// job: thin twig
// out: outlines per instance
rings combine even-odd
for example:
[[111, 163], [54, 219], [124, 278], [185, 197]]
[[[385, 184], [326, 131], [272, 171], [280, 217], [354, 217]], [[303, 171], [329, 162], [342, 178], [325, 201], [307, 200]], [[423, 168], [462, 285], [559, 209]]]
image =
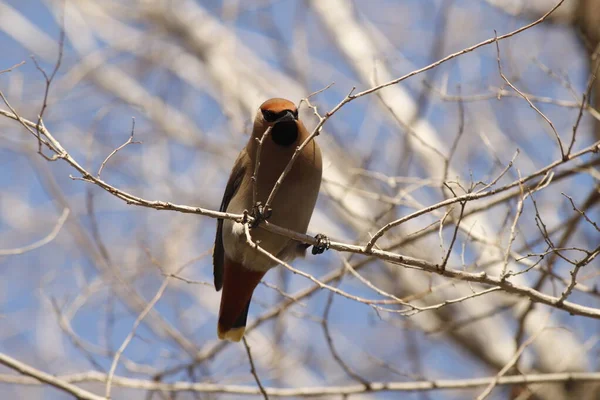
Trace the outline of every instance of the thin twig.
[[[572, 206], [573, 210], [577, 212], [590, 224], [599, 232], [600, 232], [600, 228], [597, 223], [590, 219], [585, 212], [579, 209], [575, 204], [572, 198], [564, 193], [562, 191], [561, 194], [569, 200]], [[593, 190], [600, 190], [600, 187], [597, 188]]]
[[142, 144], [142, 142], [138, 141], [133, 141], [135, 128], [135, 117], [132, 117], [132, 125], [129, 139], [124, 143], [120, 146], [113, 150], [105, 159], [102, 163], [99, 169], [97, 174], [97, 178], [100, 179], [101, 177], [101, 173], [103, 169], [111, 157], [115, 155], [116, 153], [130, 144]]
[[65, 208], [51, 232], [42, 239], [29, 245], [23, 247], [10, 249], [0, 249], [0, 256], [19, 255], [33, 250], [41, 247], [53, 241], [61, 230], [70, 213], [70, 209]]
[[[523, 211], [523, 205], [525, 200], [527, 196], [524, 192], [523, 185], [519, 185], [521, 195], [518, 201], [517, 205], [517, 209], [515, 213], [514, 219], [511, 227], [509, 239], [505, 253], [501, 276], [506, 276], [512, 245], [516, 238], [517, 234], [517, 227], [518, 221]], [[522, 178], [519, 170], [519, 178]]]
[[252, 356], [250, 346], [248, 345], [246, 337], [243, 337], [243, 344], [244, 344], [251, 368], [251, 372], [258, 386], [260, 391], [262, 394], [264, 399], [267, 400], [269, 399], [268, 395], [260, 380], [258, 376]]
[[497, 62], [499, 73], [504, 82], [508, 85], [524, 99], [525, 99], [528, 104], [534, 110], [546, 121], [552, 130], [558, 143], [561, 154], [562, 159], [564, 160], [568, 159], [568, 154], [565, 153], [562, 142], [558, 133], [552, 121], [536, 106], [533, 103], [526, 94], [519, 90], [504, 74], [502, 70], [500, 55], [500, 49], [498, 41], [496, 41], [497, 58]]
[[[451, 162], [454, 155], [458, 146], [458, 144], [464, 133], [465, 129], [465, 110], [463, 101], [458, 101], [458, 113], [459, 119], [458, 128], [458, 132], [452, 143], [448, 157], [444, 158], [444, 166], [443, 181], [447, 181]], [[460, 95], [460, 84], [457, 89]], [[443, 192], [443, 186], [442, 189]]]
[[326, 339], [327, 344], [332, 356], [337, 363], [346, 373], [348, 375], [355, 380], [363, 384], [367, 389], [370, 385], [370, 382], [352, 370], [344, 361], [339, 353], [336, 349], [334, 343], [329, 327], [329, 316], [330, 312], [333, 302], [333, 297], [334, 293], [330, 292], [328, 297], [323, 316], [321, 323], [321, 326]]
[[6, 69], [2, 70], [0, 70], [0, 75], [6, 73], [10, 72], [15, 69], [25, 64], [25, 61], [21, 61], [21, 62], [14, 65]]
[[253, 174], [251, 178], [253, 184], [253, 188], [252, 195], [253, 205], [256, 205], [258, 201], [258, 174], [260, 166], [261, 152], [264, 141], [269, 135], [271, 131], [272, 127], [270, 125], [265, 131], [260, 139], [255, 137], [255, 139], [258, 144], [256, 151], [256, 156]]
[[64, 52], [65, 34], [64, 21], [66, 0], [63, 0], [62, 9], [62, 20], [58, 44], [58, 54], [56, 62], [50, 76], [41, 68], [34, 56], [31, 56], [36, 68], [42, 73], [46, 83], [44, 93], [41, 109], [38, 115], [38, 118], [35, 129], [37, 134], [38, 142], [38, 153], [43, 157], [49, 161], [55, 161], [56, 157], [47, 157], [42, 151], [42, 142], [40, 139], [42, 135], [40, 129], [44, 128], [43, 117], [48, 105], [48, 98], [51, 85], [62, 63]]
[[483, 188], [480, 189], [476, 192], [482, 192], [488, 189], [496, 184], [512, 167], [516, 158], [520, 153], [520, 149], [517, 149], [514, 154], [511, 160], [510, 161], [497, 177], [493, 179], [490, 183], [486, 184]]
[[574, 269], [569, 272], [571, 276], [571, 280], [569, 284], [565, 289], [556, 303], [559, 307], [569, 297], [577, 283], [577, 276], [580, 270], [587, 265], [597, 257], [600, 253], [600, 246], [590, 252], [589, 252], [587, 256], [575, 264]]
[[[460, 94], [456, 95], [449, 94], [445, 91], [434, 87], [429, 83], [425, 82], [425, 84], [430, 90], [438, 95], [441, 100], [451, 102], [475, 102], [491, 100], [496, 100], [505, 97], [517, 98], [522, 99], [520, 95], [511, 90], [499, 88], [489, 87], [490, 93], [475, 94], [467, 95]], [[574, 101], [570, 101], [541, 96], [523, 92], [532, 102], [548, 104], [566, 108], [575, 108], [580, 109], [583, 105], [583, 110], [587, 112], [595, 119], [600, 121], [600, 113], [588, 104], [584, 104]]]
[[489, 396], [492, 391], [498, 384], [498, 383], [508, 370], [514, 366], [528, 346], [531, 345], [544, 330], [544, 328], [542, 328], [524, 342], [517, 350], [513, 356], [509, 361], [499, 372], [496, 376], [488, 385], [485, 389], [477, 398], [477, 400], [483, 400]]
[[[594, 82], [596, 81], [598, 72], [600, 69], [600, 61], [590, 72], [590, 76], [588, 80], [587, 87], [582, 97], [581, 104], [577, 118], [572, 130], [572, 135], [570, 143], [567, 152], [567, 157], [571, 152], [573, 147], [576, 140], [576, 134], [582, 118], [584, 108], [590, 107], [590, 100], [592, 91], [594, 87]], [[598, 54], [598, 50], [597, 51], [593, 54]], [[593, 60], [593, 55], [591, 57]], [[600, 47], [598, 48], [600, 51]]]
[[[456, 222], [455, 227], [451, 241], [448, 250], [445, 255], [440, 266], [440, 270], [444, 271], [454, 246], [457, 237], [458, 231], [464, 215], [464, 212], [467, 202], [460, 202], [460, 212], [458, 218]], [[456, 196], [454, 192], [450, 187], [446, 185], [447, 188]]]
[[121, 356], [135, 335], [136, 330], [147, 314], [151, 311], [154, 306], [162, 296], [170, 281], [171, 277], [166, 277], [154, 297], [146, 306], [134, 323], [130, 332], [121, 345], [115, 354], [107, 377], [105, 391], [105, 396], [107, 399], [111, 399], [111, 386], [115, 371]]

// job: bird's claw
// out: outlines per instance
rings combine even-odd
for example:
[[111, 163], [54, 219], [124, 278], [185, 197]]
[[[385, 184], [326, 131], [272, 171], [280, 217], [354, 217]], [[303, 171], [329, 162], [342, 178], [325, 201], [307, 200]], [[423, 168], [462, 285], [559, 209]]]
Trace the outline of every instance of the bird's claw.
[[330, 245], [330, 239], [326, 236], [322, 234], [317, 234], [315, 237], [316, 241], [317, 239], [317, 244], [312, 246], [312, 254], [314, 255], [321, 254], [325, 251], [329, 249]]
[[267, 220], [271, 217], [272, 213], [272, 208], [268, 206], [263, 205], [262, 202], [257, 202], [253, 207], [252, 213], [253, 221], [250, 226], [251, 228], [255, 228], [262, 222]]

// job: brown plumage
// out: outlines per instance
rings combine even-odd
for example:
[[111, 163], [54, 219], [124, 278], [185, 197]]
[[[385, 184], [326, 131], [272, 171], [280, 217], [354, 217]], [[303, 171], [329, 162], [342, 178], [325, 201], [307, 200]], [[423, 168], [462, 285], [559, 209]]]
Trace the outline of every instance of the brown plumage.
[[[253, 210], [253, 175], [258, 145], [256, 138], [261, 139], [267, 128], [272, 127], [269, 135], [262, 145], [258, 178], [257, 201], [265, 203], [275, 183], [287, 165], [295, 149], [310, 135], [298, 117], [297, 107], [291, 102], [280, 97], [265, 101], [260, 107], [255, 117], [252, 135], [236, 160], [226, 187], [220, 210], [236, 214]], [[213, 258], [215, 289], [223, 289], [219, 313], [218, 334], [220, 339], [239, 341], [244, 333], [249, 305], [254, 289], [268, 270], [277, 264], [247, 245], [242, 224], [227, 220], [218, 220]], [[282, 184], [271, 205], [272, 213], [268, 222], [302, 233], [306, 232], [316, 201], [321, 181], [322, 165], [320, 149], [314, 140], [302, 150]], [[252, 240], [260, 242], [260, 246], [278, 258], [287, 261], [303, 255], [307, 246], [282, 236], [268, 232], [259, 226], [251, 231]]]

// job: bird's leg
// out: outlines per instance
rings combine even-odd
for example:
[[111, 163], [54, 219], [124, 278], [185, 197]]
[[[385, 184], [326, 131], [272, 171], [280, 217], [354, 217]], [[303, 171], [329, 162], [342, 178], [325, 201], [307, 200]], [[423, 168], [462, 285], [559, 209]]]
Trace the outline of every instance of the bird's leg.
[[330, 239], [326, 236], [322, 234], [318, 234], [314, 237], [317, 241], [317, 245], [313, 245], [312, 252], [313, 255], [322, 254], [324, 251], [329, 249], [330, 245]]
[[265, 207], [259, 200], [253, 207], [252, 213], [253, 221], [250, 227], [255, 228], [263, 221], [267, 220], [271, 217], [272, 213], [272, 207]]

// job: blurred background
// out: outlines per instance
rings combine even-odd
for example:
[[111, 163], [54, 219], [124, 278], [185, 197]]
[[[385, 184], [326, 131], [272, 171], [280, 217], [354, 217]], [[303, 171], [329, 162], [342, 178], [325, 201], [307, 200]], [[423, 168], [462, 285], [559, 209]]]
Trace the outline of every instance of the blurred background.
[[[305, 0], [138, 0], [0, 0], [0, 71], [19, 65], [0, 75], [0, 90], [19, 115], [36, 123], [41, 112], [45, 126], [80, 165], [94, 175], [111, 152], [129, 139], [135, 118], [134, 140], [143, 143], [126, 145], [103, 166], [101, 177], [106, 182], [139, 197], [218, 210], [231, 165], [247, 140], [255, 110], [268, 97], [285, 97], [297, 103], [313, 92], [335, 83], [309, 100], [323, 116], [355, 87], [360, 91], [401, 76], [479, 42], [532, 23], [557, 4], [557, 0]], [[37, 139], [15, 121], [0, 114], [0, 352], [52, 375], [84, 374], [76, 385], [102, 396], [113, 359], [144, 309], [152, 304], [117, 362], [112, 399], [187, 399], [240, 398], [239, 392], [150, 390], [118, 379], [131, 378], [139, 382], [196, 382], [257, 389], [244, 345], [216, 341], [216, 320], [220, 296], [212, 286], [212, 251], [216, 221], [209, 217], [131, 206], [95, 185], [76, 179], [78, 172], [62, 160], [48, 161], [39, 155]], [[326, 123], [318, 140], [325, 157], [323, 183], [309, 234], [323, 233], [338, 241], [363, 245], [384, 224], [453, 196], [494, 185], [496, 189], [558, 161], [570, 146], [572, 155], [598, 141], [598, 112], [586, 104], [596, 91], [590, 77], [600, 36], [600, 0], [566, 0], [546, 22], [500, 42], [467, 53], [411, 78], [348, 103]], [[362, 256], [332, 251], [293, 262], [295, 267], [367, 302], [336, 295], [280, 267], [269, 272], [255, 294], [249, 316], [248, 342], [262, 385], [272, 388], [332, 387], [332, 393], [321, 398], [344, 398], [334, 389], [374, 382], [408, 382], [444, 379], [459, 380], [497, 375], [523, 345], [524, 350], [507, 374], [598, 371], [600, 323], [500, 291], [472, 296], [489, 287], [460, 281]], [[518, 274], [510, 280], [559, 298], [571, 280], [570, 270], [600, 244], [598, 201], [599, 155], [590, 153], [558, 166], [544, 179], [547, 185], [524, 200], [517, 187], [466, 205], [460, 220], [460, 203], [425, 214], [389, 231], [377, 244], [385, 249], [437, 263], [442, 262], [457, 231], [447, 268], [499, 275], [504, 268]], [[599, 399], [600, 390], [595, 383], [562, 383], [495, 387], [489, 399]], [[0, 367], [1, 399], [64, 399], [69, 395]], [[351, 399], [464, 399], [477, 397], [486, 385], [474, 388], [355, 394]], [[569, 301], [599, 309], [598, 257], [581, 269]], [[304, 104], [300, 115], [310, 129], [319, 121]], [[48, 88], [47, 81], [56, 65], [63, 48], [60, 64]], [[392, 298], [400, 298], [418, 308], [403, 306]]]

